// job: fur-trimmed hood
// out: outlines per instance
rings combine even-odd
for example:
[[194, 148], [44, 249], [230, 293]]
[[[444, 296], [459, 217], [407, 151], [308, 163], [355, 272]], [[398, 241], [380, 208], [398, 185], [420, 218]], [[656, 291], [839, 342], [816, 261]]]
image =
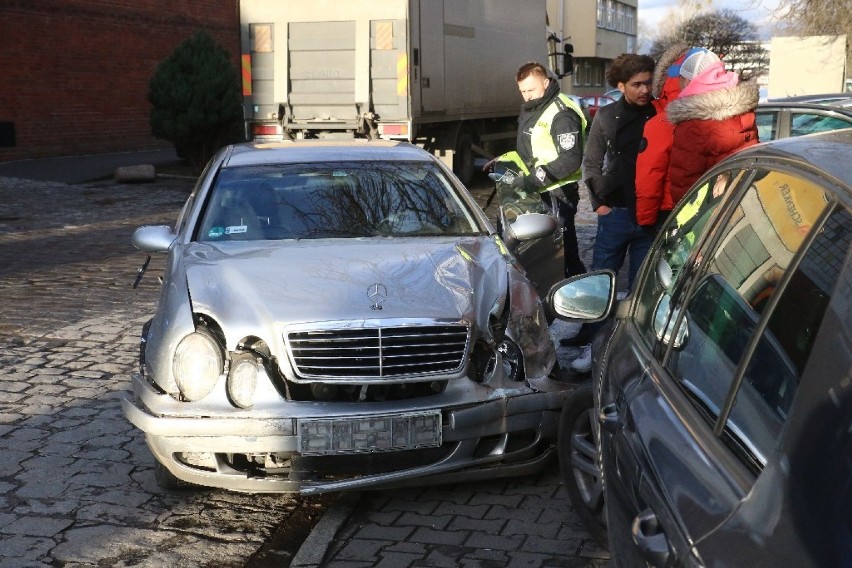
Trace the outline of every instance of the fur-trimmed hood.
[[658, 59], [653, 77], [652, 93], [655, 98], [660, 98], [665, 82], [668, 77], [669, 68], [690, 49], [686, 43], [678, 42], [666, 49]]
[[723, 120], [755, 110], [759, 100], [759, 86], [753, 81], [744, 81], [734, 87], [717, 90], [685, 97], [681, 96], [670, 102], [666, 108], [667, 117], [670, 122], [675, 124], [689, 120]]

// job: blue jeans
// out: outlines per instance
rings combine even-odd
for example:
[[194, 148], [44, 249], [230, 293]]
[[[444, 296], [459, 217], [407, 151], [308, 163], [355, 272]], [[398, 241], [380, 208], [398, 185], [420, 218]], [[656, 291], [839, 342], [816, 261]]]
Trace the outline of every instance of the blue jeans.
[[629, 254], [628, 289], [632, 289], [635, 278], [644, 259], [653, 241], [653, 235], [645, 231], [636, 222], [629, 209], [625, 208], [613, 208], [609, 214], [598, 216], [596, 238], [593, 249], [592, 270], [611, 269], [617, 273], [624, 263], [625, 257]]
[[[636, 222], [629, 209], [625, 208], [613, 208], [609, 214], [597, 217], [597, 231], [594, 245], [591, 270], [610, 269], [617, 273], [624, 263], [625, 257], [629, 254], [628, 290], [632, 289], [635, 278], [644, 259], [654, 239], [653, 235], [643, 229]], [[603, 327], [605, 321], [583, 324], [584, 331], [593, 336]]]

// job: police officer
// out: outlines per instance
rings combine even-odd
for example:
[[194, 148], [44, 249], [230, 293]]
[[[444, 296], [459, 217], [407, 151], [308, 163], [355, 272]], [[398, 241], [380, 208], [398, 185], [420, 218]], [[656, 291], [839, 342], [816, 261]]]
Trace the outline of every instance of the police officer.
[[585, 142], [586, 120], [582, 110], [568, 97], [560, 92], [558, 81], [550, 75], [542, 63], [530, 62], [520, 67], [515, 78], [523, 100], [519, 116], [516, 149], [529, 171], [523, 180], [525, 187], [539, 192], [548, 208], [556, 213], [563, 222], [564, 230], [563, 238], [564, 246], [565, 275], [570, 276], [586, 272], [579, 255], [574, 219], [579, 201], [578, 182], [581, 178], [581, 167]]

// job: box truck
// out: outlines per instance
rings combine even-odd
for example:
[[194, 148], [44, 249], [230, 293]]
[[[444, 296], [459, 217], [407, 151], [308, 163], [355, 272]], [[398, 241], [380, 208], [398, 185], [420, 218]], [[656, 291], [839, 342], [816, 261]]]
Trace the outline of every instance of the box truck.
[[521, 100], [515, 84], [515, 73], [522, 64], [533, 60], [548, 64], [548, 51], [545, 2], [538, 0], [243, 0], [239, 1], [244, 105], [247, 138], [255, 140], [278, 140], [289, 138], [379, 137], [414, 142], [438, 155], [466, 182], [471, 179], [476, 155], [494, 155], [513, 145]]

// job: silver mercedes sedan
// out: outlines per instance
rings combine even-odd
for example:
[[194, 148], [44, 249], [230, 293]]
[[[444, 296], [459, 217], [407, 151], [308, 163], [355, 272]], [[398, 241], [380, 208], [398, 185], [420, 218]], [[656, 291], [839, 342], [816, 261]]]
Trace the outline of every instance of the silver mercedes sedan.
[[[236, 145], [222, 149], [210, 163], [181, 211], [176, 227], [146, 226], [134, 232], [133, 244], [142, 251], [169, 254], [156, 314], [143, 329], [140, 371], [132, 376], [132, 396], [123, 400], [124, 415], [142, 431], [157, 462], [157, 480], [166, 488], [195, 484], [248, 492], [320, 492], [454, 481], [533, 473], [547, 465], [554, 454], [556, 427], [567, 386], [553, 379], [555, 351], [538, 291], [561, 277], [561, 260], [542, 261], [541, 243], [553, 242], [554, 225], [538, 221], [546, 215], [522, 215], [507, 229], [511, 238], [501, 238], [459, 180], [431, 154], [406, 143], [350, 140]], [[527, 272], [519, 261], [526, 247], [535, 251], [539, 273]]]

